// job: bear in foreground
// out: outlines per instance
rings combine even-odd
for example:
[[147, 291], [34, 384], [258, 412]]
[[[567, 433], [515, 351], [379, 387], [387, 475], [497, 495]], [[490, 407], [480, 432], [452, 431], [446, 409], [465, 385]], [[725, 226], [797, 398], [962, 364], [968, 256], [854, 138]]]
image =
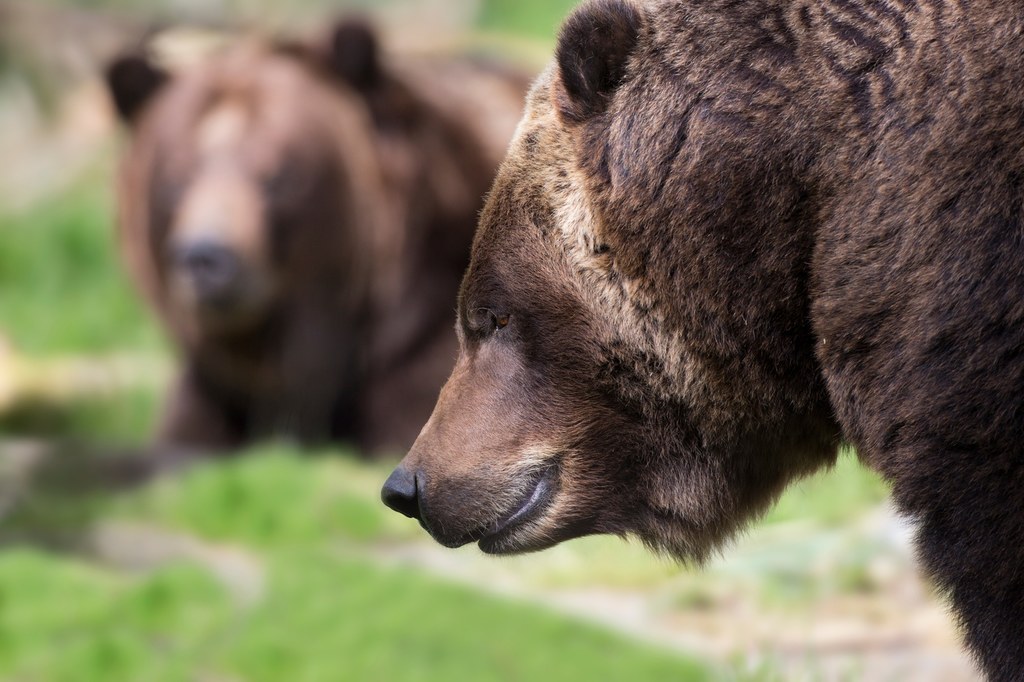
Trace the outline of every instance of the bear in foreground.
[[563, 27], [554, 63], [533, 87], [525, 116], [482, 215], [458, 302], [459, 360], [424, 431], [382, 490], [386, 504], [418, 520], [440, 542], [451, 547], [475, 541], [488, 553], [525, 552], [591, 533], [629, 534], [678, 557], [699, 560], [772, 502], [788, 482], [833, 463], [844, 440], [890, 481], [900, 510], [916, 523], [922, 566], [951, 600], [973, 652], [991, 681], [1024, 680], [1024, 140], [1024, 10], [1018, 2], [726, 0], [656, 2], [643, 6], [619, 0], [598, 0], [579, 9]]
[[466, 266], [478, 212], [520, 116], [528, 81], [518, 73], [468, 58], [382, 54], [373, 29], [359, 20], [339, 22], [325, 41], [282, 43], [240, 39], [174, 75], [145, 56], [129, 54], [110, 64], [108, 80], [115, 104], [133, 134], [123, 160], [119, 189], [120, 239], [133, 275], [180, 349], [183, 367], [157, 438], [162, 445], [199, 450], [230, 448], [264, 435], [283, 434], [307, 441], [350, 439], [368, 451], [407, 449], [427, 417], [457, 353], [452, 302]]

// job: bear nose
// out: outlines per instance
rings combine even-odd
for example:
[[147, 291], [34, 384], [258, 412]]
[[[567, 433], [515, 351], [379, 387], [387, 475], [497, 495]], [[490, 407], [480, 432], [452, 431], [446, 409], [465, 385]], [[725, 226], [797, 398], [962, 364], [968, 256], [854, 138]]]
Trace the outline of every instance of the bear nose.
[[210, 241], [202, 241], [179, 246], [174, 253], [174, 262], [177, 267], [188, 274], [194, 283], [200, 295], [204, 297], [215, 297], [228, 291], [235, 281], [240, 270], [240, 264], [236, 255], [228, 248], [218, 243]]
[[420, 519], [420, 514], [416, 475], [404, 467], [399, 465], [392, 473], [383, 485], [381, 496], [383, 503], [392, 509], [410, 518]]

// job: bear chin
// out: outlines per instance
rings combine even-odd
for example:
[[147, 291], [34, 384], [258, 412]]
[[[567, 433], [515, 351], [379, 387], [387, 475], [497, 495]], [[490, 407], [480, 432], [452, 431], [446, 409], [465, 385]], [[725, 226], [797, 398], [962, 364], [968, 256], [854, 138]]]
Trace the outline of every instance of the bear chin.
[[485, 535], [479, 538], [478, 545], [483, 552], [491, 554], [511, 554], [535, 551], [549, 547], [558, 542], [552, 540], [542, 532], [544, 518], [552, 506], [557, 495], [557, 476], [553, 468], [547, 468], [530, 488], [528, 494], [488, 528]]
[[418, 515], [421, 526], [441, 545], [451, 548], [456, 548], [476, 542], [482, 551], [491, 554], [511, 554], [535, 551], [549, 547], [567, 538], [560, 533], [552, 534], [545, 528], [559, 494], [559, 475], [556, 467], [550, 465], [530, 475], [528, 483], [522, 487], [523, 491], [506, 509], [491, 520], [481, 524], [467, 532], [446, 532], [452, 524], [443, 522], [430, 513], [429, 505], [421, 503]]

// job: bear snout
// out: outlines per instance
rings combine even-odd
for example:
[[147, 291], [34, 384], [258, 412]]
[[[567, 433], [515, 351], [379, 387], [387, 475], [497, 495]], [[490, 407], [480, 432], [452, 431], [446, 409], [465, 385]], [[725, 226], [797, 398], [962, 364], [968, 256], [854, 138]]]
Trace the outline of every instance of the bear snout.
[[421, 520], [421, 514], [419, 500], [417, 478], [416, 474], [400, 464], [391, 474], [382, 487], [381, 498], [384, 504], [393, 510], [407, 517]]
[[228, 302], [238, 290], [242, 269], [240, 259], [231, 249], [224, 245], [210, 240], [202, 240], [183, 244], [175, 248], [172, 255], [173, 265], [179, 277], [185, 279], [194, 293], [195, 298], [199, 304]]
[[454, 484], [435, 487], [432, 496], [428, 494], [427, 478], [422, 471], [415, 471], [403, 463], [394, 470], [382, 486], [381, 501], [391, 509], [418, 522], [436, 541], [446, 547], [454, 548], [479, 540], [485, 528], [475, 520], [479, 499], [472, 487]]

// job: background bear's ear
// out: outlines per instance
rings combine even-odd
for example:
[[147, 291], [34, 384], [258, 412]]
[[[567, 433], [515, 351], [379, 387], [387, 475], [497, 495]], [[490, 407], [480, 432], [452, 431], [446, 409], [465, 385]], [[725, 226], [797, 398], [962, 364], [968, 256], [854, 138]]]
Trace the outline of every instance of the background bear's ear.
[[329, 63], [333, 72], [355, 88], [364, 89], [371, 87], [376, 81], [379, 71], [377, 38], [373, 29], [367, 22], [359, 19], [347, 19], [341, 21], [335, 26], [331, 36], [329, 55]]
[[167, 73], [150, 62], [148, 58], [140, 54], [127, 54], [116, 58], [108, 65], [105, 73], [106, 81], [116, 109], [122, 120], [130, 124], [134, 122], [142, 108], [169, 79]]
[[556, 55], [563, 92], [558, 98], [558, 107], [563, 117], [569, 121], [580, 122], [605, 110], [612, 96], [624, 77], [627, 61], [638, 41], [642, 22], [640, 11], [627, 0], [594, 0], [577, 9], [565, 23], [560, 33]]

